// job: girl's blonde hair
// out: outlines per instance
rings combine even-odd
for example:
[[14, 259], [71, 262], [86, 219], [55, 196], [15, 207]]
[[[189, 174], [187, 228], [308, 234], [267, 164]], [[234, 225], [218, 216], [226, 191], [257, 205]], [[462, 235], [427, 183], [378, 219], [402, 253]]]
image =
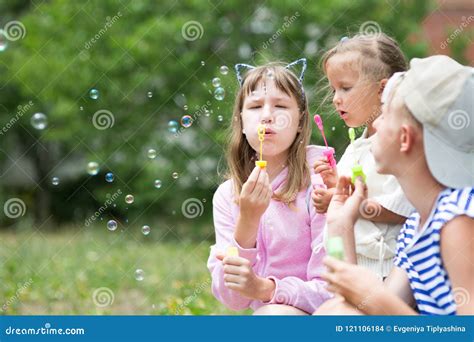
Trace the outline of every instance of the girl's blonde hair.
[[383, 33], [376, 34], [357, 34], [351, 38], [345, 37], [339, 41], [337, 45], [325, 52], [321, 60], [323, 72], [326, 74], [326, 65], [329, 59], [335, 55], [350, 52], [359, 52], [359, 57], [357, 60], [362, 76], [372, 80], [379, 81], [385, 78], [388, 78], [396, 72], [407, 71], [407, 61], [396, 40]]
[[243, 187], [255, 165], [256, 154], [244, 135], [241, 114], [245, 98], [254, 91], [261, 82], [266, 82], [268, 78], [274, 81], [277, 88], [295, 99], [298, 105], [299, 113], [299, 129], [295, 138], [289, 149], [287, 164], [288, 168], [288, 174], [284, 186], [278, 193], [274, 193], [273, 198], [288, 204], [294, 201], [298, 192], [309, 185], [310, 179], [310, 172], [306, 160], [306, 147], [310, 141], [311, 126], [306, 96], [301, 83], [294, 73], [279, 63], [270, 63], [263, 66], [257, 67], [247, 72], [243, 79], [241, 88], [237, 92], [229, 134], [230, 138], [227, 148], [227, 161], [228, 171], [226, 177], [233, 180], [235, 196], [237, 200]]

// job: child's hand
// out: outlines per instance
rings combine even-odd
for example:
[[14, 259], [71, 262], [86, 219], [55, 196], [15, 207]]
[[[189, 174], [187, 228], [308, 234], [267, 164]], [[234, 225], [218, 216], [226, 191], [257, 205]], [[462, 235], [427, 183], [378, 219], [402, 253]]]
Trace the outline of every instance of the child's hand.
[[243, 185], [239, 199], [240, 211], [240, 215], [244, 220], [246, 222], [258, 222], [265, 211], [268, 207], [273, 193], [270, 183], [268, 175], [265, 169], [261, 169], [260, 167], [256, 166], [253, 170], [248, 179]]
[[351, 178], [346, 176], [341, 176], [338, 181], [336, 189], [334, 193], [327, 212], [327, 223], [329, 228], [333, 233], [335, 235], [342, 235], [345, 229], [352, 230], [355, 223], [359, 217], [361, 203], [367, 198], [367, 187], [360, 177], [356, 178], [355, 187], [351, 184]]
[[276, 285], [272, 280], [260, 277], [255, 274], [249, 260], [238, 256], [225, 256], [222, 254], [217, 254], [216, 257], [221, 260], [223, 265], [225, 286], [230, 289], [239, 292], [241, 295], [251, 299], [255, 299], [265, 301], [269, 301], [273, 296]]
[[328, 283], [327, 289], [331, 292], [342, 295], [346, 301], [353, 305], [360, 310], [366, 311], [369, 305], [376, 305], [378, 296], [383, 294], [386, 290], [382, 282], [375, 273], [364, 267], [348, 263], [326, 255], [322, 262], [328, 267], [328, 271], [321, 274], [322, 279]]
[[330, 189], [320, 188], [315, 188], [312, 193], [312, 202], [316, 209], [316, 212], [322, 214], [326, 213], [333, 195], [335, 191], [335, 188]]
[[338, 177], [337, 170], [336, 168], [332, 168], [329, 163], [327, 159], [327, 157], [323, 157], [315, 162], [313, 166], [315, 174], [320, 174], [322, 179], [324, 183], [328, 189], [333, 188], [336, 186]]

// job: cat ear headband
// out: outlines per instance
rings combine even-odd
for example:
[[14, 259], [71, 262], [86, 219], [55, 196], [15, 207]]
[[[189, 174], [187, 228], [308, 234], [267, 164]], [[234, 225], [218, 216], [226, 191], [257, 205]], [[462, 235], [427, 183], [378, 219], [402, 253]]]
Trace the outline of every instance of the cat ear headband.
[[[285, 66], [285, 69], [289, 69], [293, 67], [297, 66], [301, 64], [301, 70], [298, 77], [298, 80], [301, 86], [303, 85], [303, 81], [305, 72], [307, 67], [307, 62], [306, 58], [302, 58], [292, 62]], [[253, 66], [246, 64], [236, 64], [235, 67], [236, 75], [239, 83], [241, 87], [243, 83], [243, 78], [242, 73], [244, 70], [248, 71], [256, 68]]]

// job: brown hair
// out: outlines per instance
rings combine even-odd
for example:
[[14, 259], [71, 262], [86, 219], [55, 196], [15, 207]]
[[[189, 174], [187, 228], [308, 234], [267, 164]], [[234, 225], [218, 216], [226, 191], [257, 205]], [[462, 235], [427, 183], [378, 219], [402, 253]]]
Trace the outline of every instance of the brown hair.
[[345, 37], [335, 46], [326, 52], [322, 58], [322, 69], [326, 75], [326, 65], [329, 59], [334, 55], [349, 52], [359, 52], [360, 56], [358, 62], [362, 76], [377, 81], [388, 78], [396, 72], [407, 71], [407, 61], [396, 40], [383, 33], [376, 34], [358, 34], [350, 38]]
[[228, 171], [226, 178], [233, 180], [235, 197], [239, 196], [243, 185], [247, 180], [255, 165], [255, 157], [256, 153], [250, 145], [242, 131], [242, 123], [241, 114], [245, 97], [255, 90], [257, 86], [268, 78], [272, 78], [277, 88], [290, 96], [294, 97], [298, 105], [299, 113], [299, 125], [300, 129], [289, 149], [287, 164], [288, 164], [288, 175], [283, 188], [280, 192], [274, 194], [273, 198], [288, 204], [294, 201], [298, 192], [309, 185], [310, 172], [306, 160], [306, 147], [310, 141], [311, 127], [306, 97], [302, 85], [294, 73], [279, 63], [270, 63], [250, 70], [244, 77], [241, 88], [237, 92], [229, 134], [230, 138], [227, 148], [227, 159]]

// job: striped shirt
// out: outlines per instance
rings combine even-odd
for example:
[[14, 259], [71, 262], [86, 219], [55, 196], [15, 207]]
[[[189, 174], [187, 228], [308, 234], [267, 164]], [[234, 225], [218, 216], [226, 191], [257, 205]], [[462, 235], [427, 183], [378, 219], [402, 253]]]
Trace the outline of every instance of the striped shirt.
[[458, 216], [463, 215], [474, 217], [474, 188], [467, 187], [459, 189], [445, 189], [440, 193], [431, 213], [422, 229], [418, 229], [421, 216], [417, 213], [412, 214], [406, 221], [398, 237], [396, 255], [394, 259], [394, 264], [406, 271], [420, 314], [427, 315], [456, 315], [456, 305], [453, 292], [447, 272], [442, 261], [440, 244], [441, 230], [446, 223]]

